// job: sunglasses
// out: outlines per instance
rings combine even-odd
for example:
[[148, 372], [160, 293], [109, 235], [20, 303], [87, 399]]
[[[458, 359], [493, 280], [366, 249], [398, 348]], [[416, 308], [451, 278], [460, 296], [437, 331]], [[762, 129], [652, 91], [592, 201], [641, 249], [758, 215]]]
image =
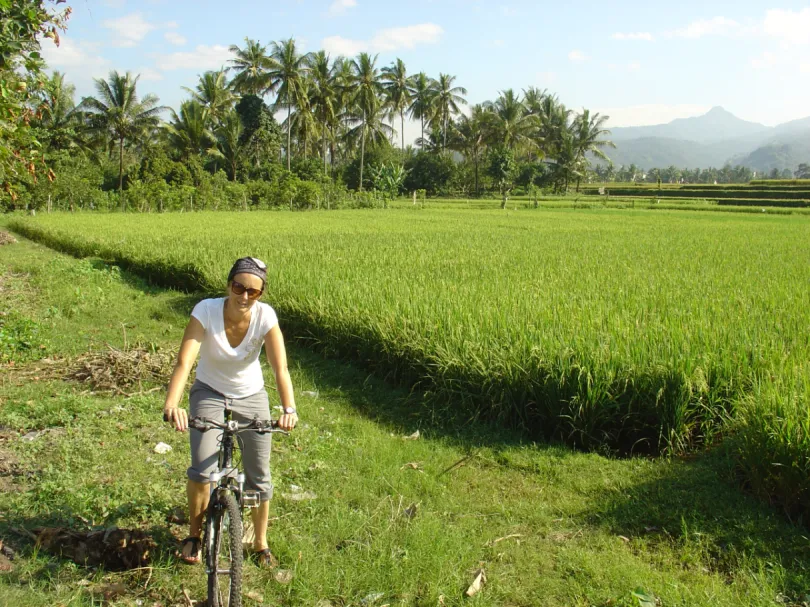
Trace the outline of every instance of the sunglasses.
[[248, 288], [236, 281], [231, 281], [231, 289], [234, 294], [239, 296], [247, 292], [249, 300], [254, 300], [261, 296], [263, 289]]

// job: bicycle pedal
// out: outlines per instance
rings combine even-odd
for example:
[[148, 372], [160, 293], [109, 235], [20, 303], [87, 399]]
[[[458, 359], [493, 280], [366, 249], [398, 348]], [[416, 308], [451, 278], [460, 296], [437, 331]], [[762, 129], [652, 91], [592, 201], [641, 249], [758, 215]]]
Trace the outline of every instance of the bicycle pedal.
[[260, 493], [257, 491], [249, 490], [245, 490], [242, 494], [242, 506], [245, 508], [254, 508], [259, 506], [260, 502]]

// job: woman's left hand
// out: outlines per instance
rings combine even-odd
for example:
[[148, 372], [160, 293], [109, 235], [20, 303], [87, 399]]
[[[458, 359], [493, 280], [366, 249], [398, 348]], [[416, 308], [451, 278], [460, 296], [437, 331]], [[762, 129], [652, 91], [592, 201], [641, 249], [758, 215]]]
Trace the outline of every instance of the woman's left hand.
[[291, 431], [295, 427], [298, 422], [298, 417], [296, 413], [290, 414], [284, 414], [279, 418], [277, 423], [278, 427], [286, 431]]

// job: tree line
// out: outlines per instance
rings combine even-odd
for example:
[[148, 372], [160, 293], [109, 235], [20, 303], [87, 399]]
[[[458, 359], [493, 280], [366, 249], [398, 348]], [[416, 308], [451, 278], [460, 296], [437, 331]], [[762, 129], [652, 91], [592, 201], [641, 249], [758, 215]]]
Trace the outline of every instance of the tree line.
[[[495, 191], [505, 199], [515, 186], [543, 187], [560, 191], [589, 178], [589, 158], [606, 158], [603, 149], [613, 146], [604, 127], [607, 117], [568, 109], [554, 94], [535, 88], [502, 91], [496, 99], [467, 108], [466, 89], [457, 85], [455, 75], [440, 73], [435, 79], [422, 72], [411, 75], [400, 58], [382, 67], [378, 56], [363, 52], [354, 57], [332, 57], [323, 50], [302, 54], [293, 38], [264, 45], [247, 37], [242, 46], [231, 45], [232, 59], [219, 70], [204, 72], [176, 111], [161, 105], [156, 95], [140, 95], [139, 75], [114, 71], [95, 82], [96, 94], [75, 102], [75, 90], [58, 71], [43, 79], [29, 100], [30, 122], [59, 181], [70, 182], [73, 190], [89, 182], [110, 193], [116, 190], [123, 206], [127, 192], [162, 180], [169, 187], [199, 188], [216, 177], [217, 187], [239, 190], [246, 205], [264, 197], [298, 200], [299, 206], [312, 206], [312, 199], [370, 190], [392, 197], [405, 191], [476, 196]], [[41, 201], [47, 188], [38, 187], [32, 175], [21, 174], [15, 189]], [[421, 132], [414, 146], [405, 141], [405, 120], [419, 121]]]
[[758, 173], [749, 167], [740, 165], [733, 166], [729, 163], [720, 168], [680, 168], [673, 165], [668, 167], [643, 169], [634, 164], [616, 167], [610, 162], [603, 164], [598, 164], [592, 169], [593, 175], [589, 181], [630, 183], [634, 182], [655, 183], [660, 179], [661, 183], [678, 184], [745, 184], [756, 178], [779, 179], [810, 179], [810, 163], [800, 163], [796, 171], [785, 169], [781, 170], [774, 168], [766, 172]]

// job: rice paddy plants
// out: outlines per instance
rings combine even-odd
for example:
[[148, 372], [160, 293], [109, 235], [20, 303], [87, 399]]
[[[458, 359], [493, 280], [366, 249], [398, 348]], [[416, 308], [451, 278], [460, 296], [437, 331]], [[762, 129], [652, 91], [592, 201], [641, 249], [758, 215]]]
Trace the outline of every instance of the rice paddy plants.
[[[802, 604], [809, 585], [806, 535], [774, 510], [741, 493], [728, 480], [728, 461], [721, 450], [688, 458], [615, 458], [534, 442], [508, 428], [479, 425], [450, 429], [427, 425], [414, 408], [420, 396], [395, 389], [353, 365], [329, 359], [290, 343], [289, 360], [302, 420], [292, 435], [274, 444], [271, 460], [276, 494], [271, 503], [270, 543], [284, 576], [248, 564], [245, 570], [245, 605], [422, 606], [494, 606], [603, 607], [652, 601], [665, 606], [712, 607], [771, 607]], [[0, 364], [0, 514], [0, 607], [118, 605], [187, 605], [206, 596], [203, 568], [183, 565], [173, 555], [187, 529], [181, 522], [189, 437], [172, 431], [161, 421], [162, 395], [152, 390], [166, 383], [143, 374], [143, 389], [126, 396], [72, 377], [66, 380], [34, 370], [47, 362]], [[0, 251], [0, 307], [36, 321], [49, 345], [48, 358], [67, 368], [67, 363], [142, 341], [163, 352], [178, 345], [188, 313], [201, 296], [150, 287], [136, 276], [96, 259], [76, 260], [20, 238], [20, 245]], [[51, 531], [117, 537], [112, 527], [137, 531], [155, 541], [149, 566], [120, 572], [80, 565], [69, 550], [52, 550], [51, 533], [38, 543], [43, 526]], [[472, 599], [465, 592], [483, 569], [487, 581]], [[171, 452], [155, 452], [159, 441], [172, 446]], [[301, 489], [310, 496], [306, 501], [293, 498]]]
[[328, 214], [210, 213], [141, 216], [62, 214], [12, 220], [14, 229], [74, 253], [98, 255], [173, 286], [218, 292], [232, 259], [249, 253], [265, 259], [271, 267], [267, 300], [278, 309], [288, 330], [334, 353], [359, 360], [382, 375], [432, 394], [429, 402], [436, 411], [459, 420], [486, 419], [520, 425], [536, 435], [587, 448], [606, 448], [626, 453], [688, 450], [720, 437], [739, 397], [755, 382], [786, 362], [809, 358], [805, 303], [810, 297], [810, 222], [801, 217], [596, 210], [546, 210], [536, 213], [399, 209], [386, 212], [347, 211]]

